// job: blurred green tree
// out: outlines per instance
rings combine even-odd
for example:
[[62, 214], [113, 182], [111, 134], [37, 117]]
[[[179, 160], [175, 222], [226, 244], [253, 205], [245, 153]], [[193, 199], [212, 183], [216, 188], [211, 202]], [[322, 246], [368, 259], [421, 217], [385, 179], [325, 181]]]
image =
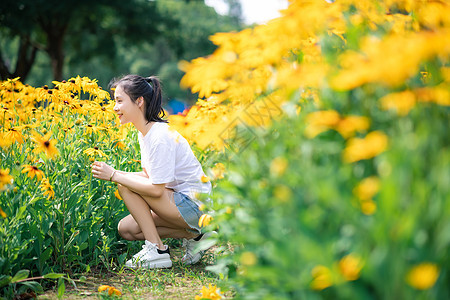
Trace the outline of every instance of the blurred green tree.
[[195, 98], [186, 91], [181, 90], [178, 83], [183, 73], [176, 66], [180, 59], [188, 60], [211, 53], [216, 48], [207, 38], [216, 32], [242, 29], [241, 14], [237, 0], [229, 0], [230, 16], [220, 16], [202, 1], [185, 1], [181, 0], [159, 1], [134, 0], [130, 1], [106, 0], [93, 1], [81, 0], [77, 1], [37, 0], [5, 0], [0, 3], [0, 73], [1, 79], [20, 77], [22, 81], [35, 85], [41, 85], [52, 80], [61, 80], [68, 76], [80, 75], [98, 79], [100, 85], [105, 86], [113, 76], [132, 72], [143, 74], [158, 74], [166, 84], [165, 91], [169, 98]]
[[[163, 16], [158, 10], [155, 2], [141, 0], [125, 1], [106, 1], [70, 0], [66, 1], [50, 0], [5, 0], [0, 3], [0, 26], [5, 37], [19, 39], [15, 69], [12, 69], [11, 63], [2, 56], [0, 60], [0, 72], [2, 79], [19, 76], [24, 80], [28, 75], [36, 58], [37, 51], [42, 50], [50, 57], [53, 79], [61, 80], [63, 76], [63, 68], [65, 61], [65, 52], [70, 48], [77, 50], [82, 50], [82, 54], [88, 53], [95, 48], [97, 55], [110, 55], [114, 50], [116, 41], [112, 36], [119, 35], [131, 42], [135, 42], [143, 38], [144, 34], [146, 40], [150, 41], [162, 34], [167, 27], [177, 26], [171, 15]], [[96, 40], [88, 45], [80, 40], [86, 33], [95, 34]], [[147, 28], [152, 28], [151, 32]]]

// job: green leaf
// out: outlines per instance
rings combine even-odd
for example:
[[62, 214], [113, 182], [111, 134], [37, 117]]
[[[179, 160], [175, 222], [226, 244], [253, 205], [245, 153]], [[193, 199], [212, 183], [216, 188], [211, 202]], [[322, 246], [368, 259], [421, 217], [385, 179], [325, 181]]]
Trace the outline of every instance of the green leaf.
[[64, 280], [63, 278], [59, 278], [58, 283], [58, 288], [57, 292], [58, 298], [62, 298], [63, 294], [64, 296], [65, 290], [65, 285]]
[[11, 283], [13, 283], [27, 278], [29, 274], [30, 271], [28, 270], [21, 270], [17, 272], [11, 280]]
[[64, 276], [64, 274], [58, 273], [49, 273], [44, 275], [43, 274], [43, 278], [48, 279], [55, 279], [60, 278]]
[[54, 250], [50, 247], [48, 248], [41, 254], [39, 259], [41, 263], [46, 262], [44, 261], [48, 260], [52, 253], [52, 250]]
[[10, 276], [5, 275], [1, 275], [0, 278], [0, 287], [2, 287], [8, 285], [11, 281], [12, 277]]
[[31, 289], [37, 293], [42, 293], [44, 292], [43, 288], [38, 282], [32, 281], [26, 281], [24, 282], [19, 282], [24, 286], [25, 286], [30, 289]]

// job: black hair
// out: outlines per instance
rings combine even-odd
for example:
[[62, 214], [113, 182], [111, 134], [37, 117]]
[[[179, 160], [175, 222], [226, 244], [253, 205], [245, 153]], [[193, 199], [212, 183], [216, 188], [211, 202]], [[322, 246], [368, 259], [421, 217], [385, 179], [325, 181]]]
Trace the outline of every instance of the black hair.
[[163, 119], [166, 115], [162, 106], [162, 92], [160, 80], [155, 76], [145, 77], [130, 74], [117, 79], [116, 78], [111, 81], [109, 85], [110, 91], [120, 85], [133, 102], [135, 103], [138, 98], [142, 96], [145, 104], [145, 119], [149, 122], [163, 122], [167, 123], [168, 121]]

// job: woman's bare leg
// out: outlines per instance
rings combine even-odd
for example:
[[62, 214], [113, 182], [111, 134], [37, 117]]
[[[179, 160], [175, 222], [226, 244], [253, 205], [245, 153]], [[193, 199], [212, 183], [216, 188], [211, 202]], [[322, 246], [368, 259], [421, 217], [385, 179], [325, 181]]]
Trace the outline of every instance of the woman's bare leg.
[[[192, 238], [198, 235], [186, 231], [186, 229], [174, 228], [173, 224], [169, 223], [162, 219], [157, 215], [153, 211], [152, 214], [156, 227], [157, 231], [161, 239], [168, 238]], [[138, 224], [131, 214], [121, 220], [118, 225], [118, 229], [119, 233], [124, 239], [129, 240], [145, 240], [144, 235]]]
[[[189, 227], [181, 216], [173, 200], [173, 191], [167, 190], [161, 197], [157, 198], [139, 195], [123, 186], [118, 185], [119, 192], [132, 216], [132, 219], [125, 217], [119, 224], [119, 232], [122, 225], [126, 227], [130, 230], [123, 230], [125, 239], [139, 239], [143, 238], [157, 245], [161, 249], [165, 249], [160, 237], [190, 237], [194, 236], [185, 230]], [[135, 221], [138, 228], [133, 224], [132, 220]], [[125, 232], [129, 232], [128, 237]], [[158, 227], [155, 221], [158, 221]], [[153, 214], [151, 210], [155, 211]], [[141, 234], [139, 233], [140, 228]]]

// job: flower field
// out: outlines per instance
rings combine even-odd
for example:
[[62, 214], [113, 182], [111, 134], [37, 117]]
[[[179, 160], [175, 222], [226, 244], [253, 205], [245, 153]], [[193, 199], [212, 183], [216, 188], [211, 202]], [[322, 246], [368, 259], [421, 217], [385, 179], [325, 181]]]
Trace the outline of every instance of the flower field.
[[[446, 1], [381, 0], [299, 1], [291, 2], [280, 18], [240, 32], [220, 33], [210, 38], [218, 47], [212, 55], [179, 64], [185, 75], [180, 83], [199, 95], [198, 103], [183, 114], [169, 116], [169, 123], [190, 141], [214, 186], [211, 205], [202, 208], [209, 213], [202, 218], [206, 230], [219, 231], [216, 264], [206, 267], [219, 275], [221, 291], [232, 290], [238, 299], [449, 299], [450, 193], [449, 110], [450, 100], [450, 3]], [[127, 212], [113, 184], [92, 179], [89, 166], [93, 158], [107, 161], [119, 169], [134, 171], [140, 166], [136, 131], [118, 124], [108, 92], [99, 87], [95, 80], [78, 76], [62, 82], [53, 82], [53, 87], [30, 87], [15, 79], [1, 82], [0, 197], [0, 283], [11, 284], [19, 270], [30, 270], [31, 277], [52, 273], [81, 273], [94, 268], [107, 268], [111, 263], [124, 264], [129, 247], [138, 247], [120, 239], [117, 233], [117, 223]], [[211, 287], [200, 292], [207, 298], [217, 297]]]

